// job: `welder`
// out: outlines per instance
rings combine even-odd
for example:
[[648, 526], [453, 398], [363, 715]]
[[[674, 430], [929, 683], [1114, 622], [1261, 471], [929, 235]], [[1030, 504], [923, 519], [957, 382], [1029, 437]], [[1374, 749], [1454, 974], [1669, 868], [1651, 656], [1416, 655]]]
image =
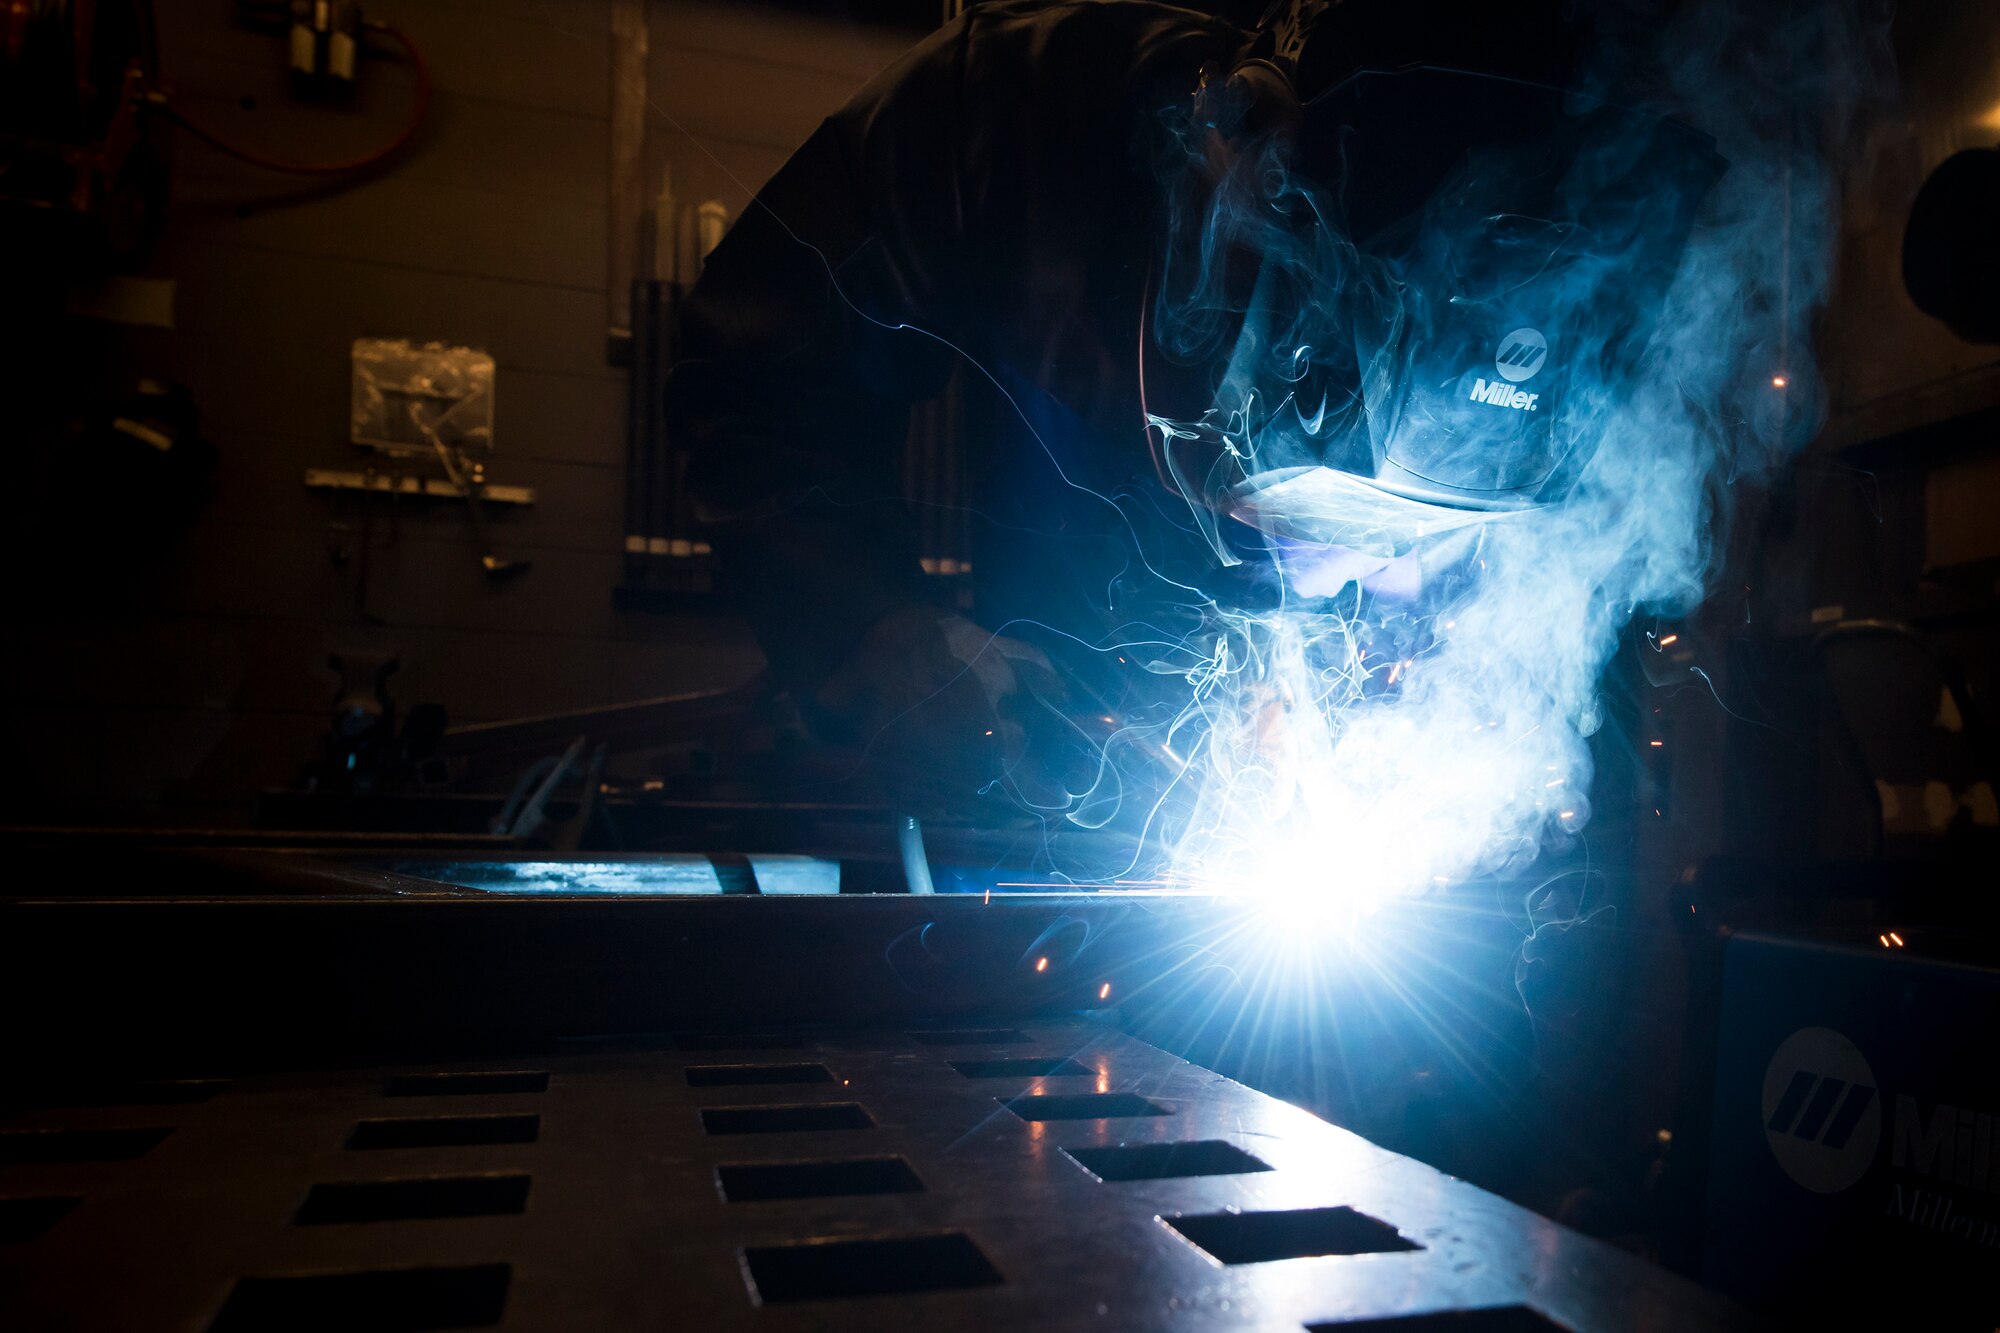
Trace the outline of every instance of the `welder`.
[[[1197, 515], [1228, 510], [1176, 464], [1172, 434], [1147, 422], [1209, 417], [1231, 344], [1250, 341], [1241, 314], [1204, 350], [1157, 327], [1171, 251], [1203, 226], [1203, 194], [1254, 150], [1279, 168], [1342, 172], [1341, 114], [1320, 109], [1358, 71], [1426, 67], [1478, 73], [1491, 88], [1563, 86], [1577, 41], [1557, 2], [1498, 6], [1435, 0], [1280, 0], [1253, 30], [1186, 9], [1128, 0], [980, 5], [934, 34], [827, 121], [771, 180], [712, 256], [684, 311], [680, 360], [668, 383], [669, 418], [693, 457], [690, 476], [727, 591], [752, 621], [774, 673], [824, 736], [863, 746], [939, 791], [987, 788], [1033, 809], [1070, 810], [1092, 720], [1122, 719], [1147, 706], [1144, 646], [1191, 632], [1205, 598], [1254, 595], [1230, 544], [1273, 537]], [[978, 596], [971, 617], [940, 606], [924, 586], [899, 477], [911, 405], [941, 391], [956, 366], [1013, 420], [970, 464]], [[1354, 211], [1424, 203], [1461, 136], [1492, 130], [1477, 96], [1403, 115], [1411, 144], [1372, 145], [1393, 178]], [[1472, 405], [1519, 433], [1554, 419], [1551, 396], [1492, 389], [1522, 375], [1486, 349]], [[1443, 487], [1445, 503], [1490, 507], [1469, 479]], [[1391, 564], [1388, 548], [1335, 581]], [[1256, 266], [1257, 256], [1217, 252], [1215, 263]], [[1541, 355], [1520, 342], [1502, 350], [1516, 361]]]

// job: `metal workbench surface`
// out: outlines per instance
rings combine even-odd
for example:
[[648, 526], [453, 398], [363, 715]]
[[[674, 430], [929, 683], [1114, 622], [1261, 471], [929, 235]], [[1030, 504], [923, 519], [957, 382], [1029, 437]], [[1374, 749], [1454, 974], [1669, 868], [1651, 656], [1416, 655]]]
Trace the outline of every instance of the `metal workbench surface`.
[[0, 1246], [0, 1276], [10, 1329], [497, 1328], [513, 1329], [1215, 1329], [1388, 1328], [1633, 1330], [1723, 1328], [1741, 1323], [1727, 1302], [1659, 1269], [1093, 1021], [1057, 1019], [963, 1031], [931, 1027], [566, 1043], [562, 1053], [523, 1061], [441, 1063], [174, 1082], [46, 1084], [22, 1089], [0, 1130], [0, 1212], [15, 1243]]

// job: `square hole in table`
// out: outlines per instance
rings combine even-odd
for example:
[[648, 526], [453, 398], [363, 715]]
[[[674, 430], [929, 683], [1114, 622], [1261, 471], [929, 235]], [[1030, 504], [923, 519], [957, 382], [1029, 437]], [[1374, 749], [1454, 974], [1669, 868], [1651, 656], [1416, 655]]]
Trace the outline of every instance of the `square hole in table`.
[[1035, 1121], [1103, 1119], [1170, 1115], [1171, 1111], [1135, 1094], [1127, 1093], [1086, 1093], [1074, 1094], [1027, 1095], [1002, 1100], [1001, 1104], [1024, 1120]]
[[1415, 1251], [1423, 1247], [1402, 1237], [1392, 1226], [1347, 1207], [1223, 1213], [1161, 1218], [1163, 1222], [1225, 1266], [1307, 1257], [1336, 1256]]
[[543, 1071], [479, 1071], [403, 1075], [390, 1078], [384, 1088], [384, 1095], [394, 1097], [425, 1096], [444, 1096], [542, 1093], [548, 1088], [549, 1074]]
[[1201, 1141], [1067, 1148], [1062, 1151], [1100, 1180], [1107, 1182], [1195, 1177], [1263, 1172], [1273, 1169], [1266, 1163], [1226, 1141], [1206, 1140]]
[[440, 1117], [420, 1117], [361, 1120], [354, 1126], [345, 1145], [349, 1149], [385, 1149], [531, 1143], [538, 1138], [540, 1116], [532, 1114]]
[[1432, 1312], [1390, 1317], [1316, 1323], [1308, 1326], [1308, 1333], [1570, 1333], [1566, 1327], [1526, 1306], [1512, 1305], [1462, 1310]]
[[172, 1132], [170, 1126], [120, 1129], [62, 1129], [0, 1132], [0, 1164], [71, 1163], [131, 1160], [149, 1151]]
[[705, 1132], [711, 1135], [721, 1135], [873, 1129], [874, 1122], [862, 1105], [849, 1102], [759, 1106], [702, 1109], [700, 1113]]
[[791, 1199], [921, 1192], [924, 1187], [904, 1158], [880, 1157], [765, 1163], [725, 1164], [717, 1167], [717, 1180], [726, 1202], [737, 1203]]
[[498, 1173], [472, 1176], [406, 1178], [348, 1182], [315, 1183], [293, 1219], [298, 1225], [312, 1225], [518, 1214], [524, 1211], [531, 1177], [524, 1173]]
[[834, 1081], [832, 1073], [823, 1065], [815, 1063], [790, 1063], [786, 1064], [733, 1064], [690, 1066], [684, 1070], [687, 1084], [693, 1087], [707, 1087], [830, 1083]]
[[941, 1029], [913, 1031], [908, 1034], [913, 1041], [928, 1045], [988, 1045], [1025, 1044], [1033, 1040], [1026, 1032], [1010, 1028], [981, 1028], [977, 1029]]
[[745, 1248], [743, 1257], [756, 1299], [763, 1304], [973, 1288], [1001, 1284], [1002, 1277], [966, 1234], [954, 1233], [855, 1240], [822, 1240], [797, 1244]]
[[501, 1318], [510, 1276], [509, 1264], [498, 1263], [467, 1266], [368, 1270], [353, 1272], [240, 1279], [209, 1329], [209, 1333], [314, 1333], [366, 1329], [379, 1333], [403, 1333], [493, 1325]]
[[1067, 1058], [1055, 1057], [1002, 1059], [950, 1061], [951, 1066], [963, 1076], [976, 1079], [1046, 1077], [1093, 1077], [1097, 1071]]
[[80, 1196], [55, 1196], [0, 1198], [0, 1243], [19, 1244], [34, 1240], [49, 1230], [82, 1201]]
[[688, 1051], [709, 1051], [799, 1049], [807, 1044], [800, 1035], [792, 1033], [699, 1033], [681, 1035], [676, 1042], [678, 1049]]

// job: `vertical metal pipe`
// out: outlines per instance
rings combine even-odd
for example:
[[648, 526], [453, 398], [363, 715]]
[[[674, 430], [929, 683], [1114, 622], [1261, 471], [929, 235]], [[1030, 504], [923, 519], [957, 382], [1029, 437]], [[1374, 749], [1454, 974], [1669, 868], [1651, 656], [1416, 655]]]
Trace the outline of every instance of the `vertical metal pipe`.
[[607, 214], [607, 344], [614, 364], [621, 356], [629, 362], [624, 550], [627, 581], [642, 578], [647, 562], [649, 462], [645, 376], [633, 325], [633, 297], [639, 281], [644, 209], [644, 140], [649, 34], [646, 0], [611, 0], [609, 22], [608, 104], [610, 111]]
[[935, 892], [919, 822], [914, 816], [900, 815], [896, 817], [899, 846], [908, 893], [931, 896]]
[[609, 79], [609, 179], [607, 255], [608, 321], [614, 341], [631, 328], [631, 283], [641, 276], [640, 255], [645, 205], [645, 122], [649, 52], [649, 27], [646, 0], [611, 0]]
[[658, 447], [664, 468], [664, 522], [666, 534], [675, 541], [688, 541], [692, 535], [684, 482], [686, 459], [679, 442], [673, 439], [667, 427], [663, 398], [665, 378], [670, 374], [678, 353], [677, 332], [682, 289], [675, 282], [661, 282], [659, 286], [657, 377], [653, 393], [658, 431]]
[[665, 371], [662, 291], [668, 284], [649, 279], [634, 283], [634, 376], [641, 395], [636, 414], [645, 436], [645, 523], [649, 569], [657, 570], [672, 531], [666, 512], [669, 503], [667, 477], [671, 464], [664, 432], [663, 378]]
[[961, 534], [965, 504], [963, 466], [964, 442], [964, 398], [961, 373], [954, 373], [942, 401], [938, 446], [941, 460], [939, 493], [937, 498], [939, 519], [939, 543], [941, 555], [952, 562], [954, 581], [965, 559], [964, 545]]
[[647, 542], [650, 526], [651, 446], [646, 399], [648, 380], [645, 365], [643, 329], [637, 319], [642, 281], [634, 280], [627, 284], [626, 312], [629, 356], [628, 374], [625, 557], [627, 581], [642, 579], [647, 565]]

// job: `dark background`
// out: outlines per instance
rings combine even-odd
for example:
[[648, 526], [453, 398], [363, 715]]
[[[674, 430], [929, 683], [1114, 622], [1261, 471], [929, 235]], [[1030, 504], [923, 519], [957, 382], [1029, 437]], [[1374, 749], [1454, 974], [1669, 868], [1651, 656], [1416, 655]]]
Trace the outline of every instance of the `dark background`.
[[[166, 227], [136, 272], [174, 282], [173, 329], [137, 328], [35, 311], [24, 354], [47, 362], [16, 382], [11, 443], [13, 529], [47, 526], [27, 550], [10, 541], [16, 584], [6, 695], [8, 821], [245, 823], [259, 789], [292, 784], [324, 733], [336, 686], [327, 654], [400, 654], [399, 700], [443, 703], [454, 724], [570, 709], [741, 681], [761, 662], [745, 631], [718, 610], [666, 615], [616, 611], [611, 592], [622, 576], [626, 372], [607, 362], [611, 7], [592, 0], [419, 1], [380, 8], [423, 46], [435, 71], [437, 98], [419, 142], [390, 169], [359, 182], [303, 182], [246, 167], [179, 135]], [[920, 30], [744, 5], [653, 5], [646, 151], [673, 166], [683, 196], [722, 199], [734, 213], [823, 117], [920, 35]], [[496, 543], [534, 568], [500, 587], [480, 573], [460, 505], [403, 505], [399, 533], [375, 523], [366, 604], [357, 607], [358, 549], [367, 506], [302, 486], [306, 467], [358, 468], [366, 460], [347, 441], [350, 342], [360, 336], [404, 336], [476, 345], [497, 359], [495, 481], [537, 488], [531, 511], [494, 514]], [[391, 135], [410, 107], [412, 77], [399, 59], [366, 60], [351, 106], [302, 103], [287, 90], [283, 40], [240, 27], [226, 0], [167, 0], [159, 6], [163, 72], [207, 123], [245, 145], [309, 160], [362, 152]], [[105, 474], [36, 487], [34, 456], [69, 447], [62, 422], [88, 398], [125, 391], [141, 375], [187, 385], [219, 457], [208, 492], [177, 504], [146, 537], [102, 530]], [[61, 525], [36, 522], [54, 504], [67, 514]]]
[[[759, 668], [757, 650], [724, 607], [689, 598], [649, 610], [619, 609], [627, 386], [606, 345], [640, 238], [613, 195], [613, 7], [609, 0], [408, 0], [379, 11], [421, 42], [436, 72], [436, 106], [411, 151], [361, 180], [299, 181], [241, 165], [182, 134], [173, 148], [172, 201], [157, 239], [126, 271], [172, 283], [172, 328], [140, 327], [63, 313], [95, 299], [88, 267], [58, 282], [45, 255], [12, 257], [43, 282], [16, 289], [7, 347], [12, 650], [5, 657], [8, 821], [243, 823], [259, 790], [294, 784], [319, 745], [337, 684], [326, 657], [400, 656], [397, 699], [442, 704], [456, 726], [742, 682]], [[1974, 685], [1990, 678], [2000, 352], [1965, 342], [1913, 308], [1896, 262], [1909, 204], [1928, 170], [1956, 149], [2000, 142], [2000, 14], [1973, 0], [1913, 0], [1895, 23], [1902, 101], [1869, 129], [1844, 174], [1844, 229], [1834, 304], [1822, 322], [1828, 424], [1772, 501], [1746, 493], [1711, 617], [1797, 643], [1827, 621], [1871, 616], [1923, 621], [1961, 656]], [[649, 197], [666, 163], [683, 200], [719, 199], [735, 212], [817, 122], [922, 33], [929, 5], [742, 5], [663, 0], [648, 7], [641, 195]], [[447, 502], [384, 507], [303, 487], [305, 468], [361, 466], [346, 438], [349, 342], [370, 335], [439, 339], [488, 349], [498, 362], [494, 481], [537, 488], [531, 510], [494, 509], [495, 543], [534, 568], [498, 584], [477, 569], [463, 509]], [[161, 72], [190, 110], [241, 143], [307, 159], [358, 152], [389, 136], [411, 105], [408, 63], [378, 38], [350, 102], [306, 102], [287, 89], [281, 39], [243, 27], [223, 0], [165, 0], [159, 7]], [[185, 495], [76, 452], [74, 423], [146, 378], [186, 385], [216, 452], [212, 478]], [[1685, 709], [1674, 749], [1679, 820], [1709, 849], [1732, 840], [1725, 714]], [[1727, 645], [1709, 644], [1706, 669], [1727, 684]], [[1746, 694], [1735, 710], [1750, 717], [1778, 702]], [[1844, 837], [1838, 813], [1803, 837]]]

